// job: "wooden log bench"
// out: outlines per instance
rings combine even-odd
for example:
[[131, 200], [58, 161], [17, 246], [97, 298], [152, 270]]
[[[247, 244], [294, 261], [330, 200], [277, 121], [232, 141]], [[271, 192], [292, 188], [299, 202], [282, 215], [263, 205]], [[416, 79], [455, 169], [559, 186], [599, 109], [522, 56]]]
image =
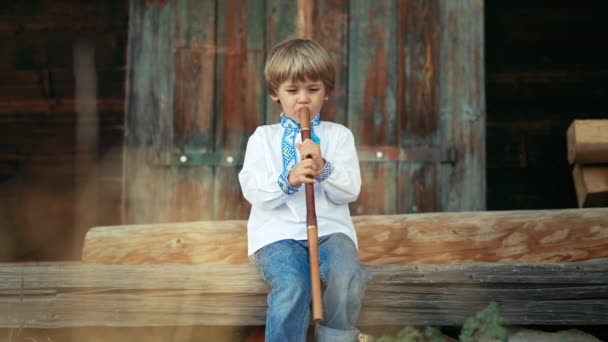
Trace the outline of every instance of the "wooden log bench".
[[[383, 325], [458, 325], [491, 302], [496, 302], [507, 324], [586, 325], [608, 323], [608, 208], [589, 209], [417, 214], [382, 216], [361, 216], [353, 218], [359, 234], [361, 258], [374, 277], [369, 285], [359, 322], [360, 326]], [[86, 237], [81, 263], [0, 264], [0, 327], [54, 327], [121, 326], [264, 325], [268, 287], [261, 279], [255, 266], [250, 264], [246, 256], [246, 221], [223, 221], [99, 227], [92, 229]]]

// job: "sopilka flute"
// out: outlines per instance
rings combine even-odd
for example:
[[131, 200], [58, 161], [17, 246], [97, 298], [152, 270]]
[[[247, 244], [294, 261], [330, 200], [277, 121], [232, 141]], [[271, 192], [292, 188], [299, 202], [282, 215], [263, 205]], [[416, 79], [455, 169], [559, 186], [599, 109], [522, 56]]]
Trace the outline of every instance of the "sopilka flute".
[[[312, 298], [312, 319], [316, 322], [323, 320], [322, 297], [319, 263], [318, 242], [318, 233], [316, 212], [315, 207], [314, 188], [314, 184], [306, 183], [305, 188], [307, 211], [306, 219], [309, 254], [310, 275]], [[310, 110], [304, 107], [299, 110], [302, 143], [307, 139], [311, 139], [310, 122]], [[311, 158], [311, 156], [305, 156], [305, 158]]]

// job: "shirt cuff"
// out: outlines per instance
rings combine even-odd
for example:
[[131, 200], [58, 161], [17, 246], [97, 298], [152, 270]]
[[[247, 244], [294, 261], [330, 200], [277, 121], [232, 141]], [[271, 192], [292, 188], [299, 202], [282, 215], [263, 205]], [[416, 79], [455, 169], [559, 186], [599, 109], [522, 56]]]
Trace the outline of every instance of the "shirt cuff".
[[316, 178], [317, 181], [320, 182], [324, 181], [326, 179], [330, 176], [334, 169], [333, 164], [328, 161], [326, 161], [324, 167], [320, 170], [320, 174]]
[[280, 187], [285, 194], [290, 195], [295, 194], [298, 190], [298, 189], [290, 185], [287, 179], [288, 173], [286, 170], [279, 175], [277, 182]]

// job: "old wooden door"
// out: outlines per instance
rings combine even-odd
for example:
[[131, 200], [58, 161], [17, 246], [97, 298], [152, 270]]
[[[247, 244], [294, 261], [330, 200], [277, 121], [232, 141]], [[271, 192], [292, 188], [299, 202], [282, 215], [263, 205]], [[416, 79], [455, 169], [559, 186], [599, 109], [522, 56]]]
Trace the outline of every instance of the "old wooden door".
[[268, 100], [263, 84], [263, 66], [267, 51], [283, 39], [300, 36], [316, 39], [329, 50], [337, 65], [337, 85], [329, 105], [324, 108], [322, 118], [347, 125], [355, 135], [361, 162], [363, 189], [358, 201], [351, 206], [353, 214], [386, 214], [428, 211], [484, 210], [485, 206], [485, 109], [483, 65], [483, 2], [479, 0], [298, 0], [189, 0], [155, 1], [131, 0], [128, 55], [124, 190], [124, 223], [180, 221], [215, 219], [246, 219], [250, 207], [242, 197], [237, 177], [248, 137], [258, 125], [277, 122], [280, 108]]

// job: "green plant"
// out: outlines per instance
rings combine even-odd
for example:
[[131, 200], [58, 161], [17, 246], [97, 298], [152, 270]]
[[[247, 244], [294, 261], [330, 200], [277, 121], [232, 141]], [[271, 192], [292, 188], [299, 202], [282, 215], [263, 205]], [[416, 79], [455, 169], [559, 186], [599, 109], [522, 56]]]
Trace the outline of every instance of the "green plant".
[[492, 302], [485, 308], [466, 320], [461, 330], [459, 337], [459, 342], [477, 342], [480, 336], [492, 338], [501, 341], [507, 341], [508, 337], [508, 333], [503, 324], [503, 320], [499, 313], [498, 306], [496, 303]]
[[[503, 324], [503, 320], [499, 313], [498, 306], [496, 303], [492, 302], [485, 308], [466, 320], [461, 330], [459, 337], [459, 342], [476, 342], [482, 336], [503, 341], [507, 341], [508, 337], [508, 333]], [[378, 337], [377, 342], [440, 342], [444, 341], [440, 329], [433, 327], [428, 327], [422, 328], [410, 326], [406, 326], [398, 332], [396, 337], [386, 336]]]

